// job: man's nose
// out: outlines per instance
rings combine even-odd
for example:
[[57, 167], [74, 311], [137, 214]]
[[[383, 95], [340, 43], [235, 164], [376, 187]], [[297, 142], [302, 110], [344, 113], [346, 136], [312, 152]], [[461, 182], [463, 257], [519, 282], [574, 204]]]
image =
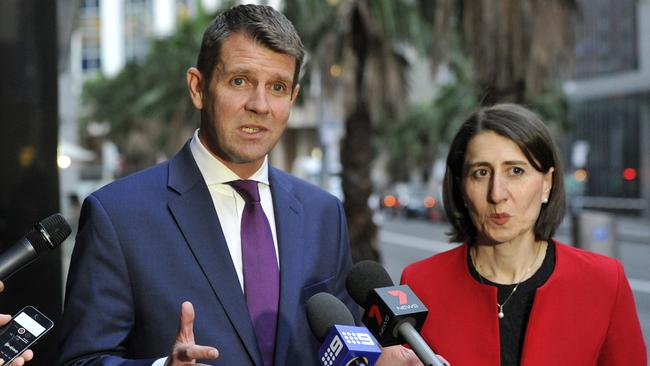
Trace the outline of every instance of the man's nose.
[[267, 95], [267, 91], [263, 85], [259, 85], [251, 91], [250, 95], [245, 107], [248, 110], [260, 114], [264, 114], [268, 113], [270, 108]]

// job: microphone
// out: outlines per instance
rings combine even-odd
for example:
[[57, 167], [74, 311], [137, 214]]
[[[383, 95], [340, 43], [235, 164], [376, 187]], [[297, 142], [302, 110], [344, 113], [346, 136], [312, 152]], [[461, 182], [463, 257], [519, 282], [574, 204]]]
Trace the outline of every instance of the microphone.
[[6, 250], [0, 254], [0, 279], [5, 280], [22, 268], [30, 263], [47, 250], [53, 249], [62, 243], [71, 234], [71, 228], [61, 214], [57, 213], [48, 217], [34, 225], [33, 229]]
[[394, 286], [393, 282], [387, 272], [379, 263], [372, 261], [361, 261], [354, 265], [346, 280], [346, 287], [351, 297], [361, 306], [365, 309], [362, 320], [363, 324], [370, 330], [383, 347], [406, 343], [411, 347], [421, 361], [427, 366], [444, 366], [418, 332], [421, 328], [429, 311], [407, 285]]
[[372, 334], [364, 327], [354, 326], [354, 318], [346, 306], [338, 298], [328, 293], [323, 292], [313, 295], [307, 302], [307, 316], [312, 332], [321, 344], [317, 355], [321, 366], [374, 366], [381, 353], [381, 350]]

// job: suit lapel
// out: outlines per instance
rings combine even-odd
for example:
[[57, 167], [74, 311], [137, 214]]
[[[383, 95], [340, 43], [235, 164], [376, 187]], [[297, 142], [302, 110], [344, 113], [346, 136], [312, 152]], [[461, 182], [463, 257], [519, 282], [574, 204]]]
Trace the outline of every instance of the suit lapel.
[[280, 301], [278, 323], [278, 328], [276, 339], [275, 365], [283, 365], [291, 363], [287, 359], [287, 352], [291, 347], [291, 342], [295, 342], [293, 325], [296, 321], [297, 312], [302, 311], [299, 307], [302, 273], [303, 230], [304, 226], [303, 207], [291, 192], [292, 187], [290, 182], [276, 169], [269, 166], [269, 178], [273, 199], [279, 254], [281, 283], [280, 288]]
[[251, 321], [247, 311], [245, 300], [210, 194], [196, 165], [190, 151], [188, 143], [170, 163], [169, 180], [169, 186], [178, 192], [179, 196], [169, 202], [168, 206], [189, 246], [229, 319], [255, 364], [261, 365], [261, 359], [258, 349]]

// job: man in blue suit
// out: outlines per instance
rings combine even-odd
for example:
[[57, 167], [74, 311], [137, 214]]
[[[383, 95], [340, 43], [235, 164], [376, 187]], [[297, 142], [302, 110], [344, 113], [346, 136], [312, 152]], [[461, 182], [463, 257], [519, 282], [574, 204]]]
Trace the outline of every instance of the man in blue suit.
[[279, 273], [279, 294], [274, 355], [275, 365], [314, 364], [316, 343], [308, 327], [304, 309], [304, 301], [319, 291], [331, 292], [354, 308], [345, 291], [343, 279], [351, 265], [344, 214], [340, 202], [325, 192], [268, 165], [267, 155], [282, 135], [299, 89], [297, 81], [304, 53], [301, 42], [292, 25], [282, 14], [268, 7], [251, 5], [236, 7], [217, 17], [205, 32], [196, 68], [188, 69], [187, 81], [192, 102], [201, 112], [201, 127], [178, 154], [168, 161], [110, 184], [85, 199], [68, 281], [62, 332], [60, 363], [67, 365], [150, 365], [169, 354], [166, 365], [175, 365], [195, 359], [215, 359], [214, 365], [265, 365], [244, 293], [244, 267], [240, 236], [241, 217], [246, 202], [228, 182], [245, 179], [257, 181], [261, 203], [270, 225]]
[[[83, 204], [78, 235], [69, 272], [61, 334], [59, 365], [186, 365], [202, 359], [209, 364], [234, 366], [257, 365], [316, 365], [317, 342], [310, 331], [305, 313], [305, 301], [318, 291], [330, 292], [345, 302], [352, 311], [359, 311], [345, 291], [344, 280], [351, 265], [345, 217], [340, 200], [320, 189], [269, 166], [267, 156], [282, 135], [299, 90], [298, 77], [304, 55], [303, 46], [291, 23], [280, 13], [267, 6], [244, 5], [230, 9], [214, 19], [205, 32], [196, 68], [188, 69], [187, 82], [192, 103], [201, 113], [200, 127], [179, 153], [168, 161], [105, 186], [88, 197]], [[409, 359], [407, 350], [399, 349], [394, 360]], [[249, 194], [238, 185], [243, 181], [254, 192]], [[248, 221], [254, 210], [259, 221]]]

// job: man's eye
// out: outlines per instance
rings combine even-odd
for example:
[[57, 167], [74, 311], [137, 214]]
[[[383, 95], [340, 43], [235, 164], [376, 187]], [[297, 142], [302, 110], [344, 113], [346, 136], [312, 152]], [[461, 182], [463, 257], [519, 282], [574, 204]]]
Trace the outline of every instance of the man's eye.
[[241, 86], [245, 85], [245, 80], [242, 78], [235, 78], [230, 82], [235, 86]]
[[284, 84], [276, 83], [272, 85], [272, 90], [279, 93], [283, 92], [287, 89], [286, 88]]

